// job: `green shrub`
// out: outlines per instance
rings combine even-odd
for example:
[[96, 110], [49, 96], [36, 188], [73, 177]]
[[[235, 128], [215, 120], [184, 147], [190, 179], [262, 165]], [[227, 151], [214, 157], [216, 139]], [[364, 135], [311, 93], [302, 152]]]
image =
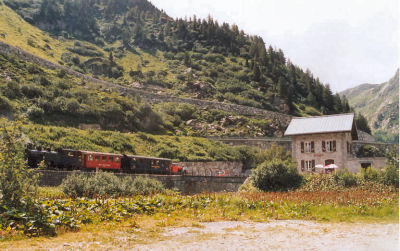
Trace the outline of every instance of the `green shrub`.
[[302, 182], [303, 177], [299, 174], [295, 164], [291, 162], [278, 159], [275, 159], [271, 161], [266, 161], [259, 165], [253, 172], [251, 176], [254, 186], [259, 189], [263, 191], [275, 191], [286, 190], [299, 187]]
[[44, 110], [43, 109], [36, 106], [33, 106], [29, 108], [26, 114], [29, 119], [34, 120], [38, 120], [42, 118], [44, 114]]
[[20, 207], [23, 196], [30, 196], [35, 192], [38, 178], [36, 175], [32, 175], [31, 170], [26, 168], [27, 164], [24, 157], [24, 144], [22, 139], [21, 124], [20, 122], [9, 122], [2, 118], [0, 121], [0, 204], [2, 204], [13, 207]]
[[78, 197], [82, 197], [87, 194], [86, 193], [86, 186], [88, 178], [84, 175], [76, 173], [73, 173], [65, 178], [62, 182], [61, 187], [63, 192], [68, 195], [74, 198]]
[[380, 178], [380, 172], [377, 170], [370, 167], [366, 168], [367, 169], [362, 168], [361, 173], [361, 177], [364, 181], [368, 181], [379, 182]]
[[35, 98], [39, 97], [43, 95], [43, 93], [42, 89], [37, 86], [30, 84], [26, 84], [21, 87], [22, 94], [23, 93], [26, 97], [31, 98]]
[[382, 183], [383, 183], [386, 185], [392, 185], [398, 187], [399, 187], [399, 166], [389, 165], [382, 171], [381, 178]]
[[129, 189], [133, 189], [134, 193], [132, 194], [139, 194], [146, 195], [154, 193], [161, 192], [165, 189], [164, 188], [161, 182], [157, 180], [149, 178], [150, 177], [137, 176], [133, 181], [131, 184], [131, 188]]
[[162, 183], [157, 180], [146, 177], [139, 176], [134, 179], [129, 176], [122, 178], [118, 177], [112, 173], [104, 172], [98, 172], [91, 177], [84, 173], [75, 173], [64, 179], [61, 186], [64, 193], [74, 198], [79, 197], [87, 197], [91, 198], [99, 196], [102, 197], [116, 197], [138, 195], [138, 194], [145, 195], [163, 191], [164, 189]]
[[351, 173], [347, 170], [339, 170], [338, 172], [337, 170], [333, 176], [333, 177], [336, 183], [342, 186], [347, 187], [355, 186], [357, 183], [357, 179], [356, 175]]
[[86, 192], [86, 196], [90, 197], [101, 196], [117, 196], [115, 197], [121, 196], [120, 180], [118, 177], [111, 173], [105, 172], [97, 172], [96, 174], [88, 178], [85, 188]]
[[13, 81], [9, 81], [2, 91], [6, 97], [10, 99], [14, 99], [20, 96], [21, 94], [20, 86], [19, 86], [18, 82]]
[[252, 181], [251, 178], [247, 178], [245, 181], [238, 189], [239, 192], [258, 192], [261, 191], [254, 186]]
[[376, 157], [381, 155], [379, 149], [371, 145], [364, 145], [360, 147], [357, 153], [357, 157]]
[[277, 144], [272, 144], [271, 147], [262, 152], [257, 155], [257, 164], [263, 163], [263, 162], [267, 161], [269, 162], [274, 160], [275, 159], [279, 159], [279, 160], [291, 162], [292, 160], [291, 155], [289, 151], [285, 151], [283, 146], [275, 145]]
[[3, 110], [7, 111], [11, 110], [12, 106], [10, 103], [10, 102], [7, 98], [0, 95], [0, 111]]

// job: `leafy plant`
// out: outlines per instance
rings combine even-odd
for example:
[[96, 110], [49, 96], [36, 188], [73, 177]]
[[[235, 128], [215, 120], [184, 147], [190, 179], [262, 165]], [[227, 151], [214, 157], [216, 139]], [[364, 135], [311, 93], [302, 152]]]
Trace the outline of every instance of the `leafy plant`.
[[299, 187], [301, 185], [303, 177], [298, 172], [297, 168], [295, 164], [291, 162], [278, 159], [274, 159], [271, 161], [266, 161], [259, 165], [253, 172], [251, 176], [252, 180], [254, 186], [263, 191], [275, 191], [286, 190]]
[[121, 178], [111, 173], [103, 172], [98, 172], [93, 175], [82, 173], [75, 173], [64, 179], [61, 186], [64, 193], [74, 198], [79, 197], [86, 197], [90, 198], [99, 197], [110, 197], [131, 196], [140, 194], [143, 195], [147, 195], [164, 191], [164, 187], [160, 181], [146, 177], [138, 176], [134, 179], [128, 176]]
[[0, 122], [0, 202], [9, 207], [16, 207], [21, 206], [23, 196], [30, 196], [35, 193], [37, 182], [37, 176], [33, 174], [31, 170], [26, 168], [27, 165], [24, 158], [24, 144], [21, 129], [21, 122], [17, 121], [13, 122], [8, 121], [5, 119], [1, 119]]
[[354, 186], [357, 184], [357, 176], [351, 173], [347, 170], [340, 170], [336, 172], [335, 172], [333, 176], [334, 179], [336, 183], [341, 185], [345, 187], [349, 187]]

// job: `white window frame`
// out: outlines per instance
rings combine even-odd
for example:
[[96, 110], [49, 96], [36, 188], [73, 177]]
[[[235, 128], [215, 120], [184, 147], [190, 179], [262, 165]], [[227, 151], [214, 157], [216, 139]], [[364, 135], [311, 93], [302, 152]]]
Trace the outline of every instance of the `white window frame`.
[[312, 160], [305, 160], [304, 164], [305, 162], [305, 170], [308, 171], [312, 171]]
[[326, 140], [325, 142], [325, 146], [326, 152], [333, 152], [333, 141], [335, 140]]
[[307, 153], [311, 153], [311, 141], [309, 142], [304, 142], [304, 152]]

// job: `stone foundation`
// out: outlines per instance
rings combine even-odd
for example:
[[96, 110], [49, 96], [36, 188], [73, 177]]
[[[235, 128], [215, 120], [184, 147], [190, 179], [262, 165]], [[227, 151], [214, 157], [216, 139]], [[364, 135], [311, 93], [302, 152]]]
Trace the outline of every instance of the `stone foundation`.
[[220, 175], [229, 176], [241, 176], [245, 175], [242, 172], [243, 166], [242, 162], [232, 162], [216, 161], [211, 162], [182, 162], [174, 163], [174, 165], [180, 166], [184, 166], [187, 170], [187, 175], [198, 176], [222, 176]]
[[286, 151], [291, 151], [291, 140], [289, 139], [275, 138], [209, 138], [211, 139], [219, 141], [232, 146], [245, 145], [250, 147], [254, 147], [259, 149], [262, 151], [268, 149], [273, 145], [275, 144], [276, 145], [283, 146]]

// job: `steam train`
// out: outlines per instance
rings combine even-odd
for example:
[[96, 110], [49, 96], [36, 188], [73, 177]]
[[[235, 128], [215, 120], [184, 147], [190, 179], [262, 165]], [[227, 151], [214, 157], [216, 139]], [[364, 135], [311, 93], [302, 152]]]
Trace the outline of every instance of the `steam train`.
[[172, 159], [150, 157], [131, 155], [107, 153], [87, 151], [66, 149], [58, 149], [52, 152], [50, 149], [44, 150], [40, 148], [34, 149], [27, 147], [25, 151], [25, 155], [29, 168], [38, 168], [39, 164], [43, 161], [47, 169], [64, 170], [70, 170], [93, 171], [99, 170], [116, 172], [133, 173], [155, 174], [184, 175], [186, 171], [181, 167], [172, 165]]

